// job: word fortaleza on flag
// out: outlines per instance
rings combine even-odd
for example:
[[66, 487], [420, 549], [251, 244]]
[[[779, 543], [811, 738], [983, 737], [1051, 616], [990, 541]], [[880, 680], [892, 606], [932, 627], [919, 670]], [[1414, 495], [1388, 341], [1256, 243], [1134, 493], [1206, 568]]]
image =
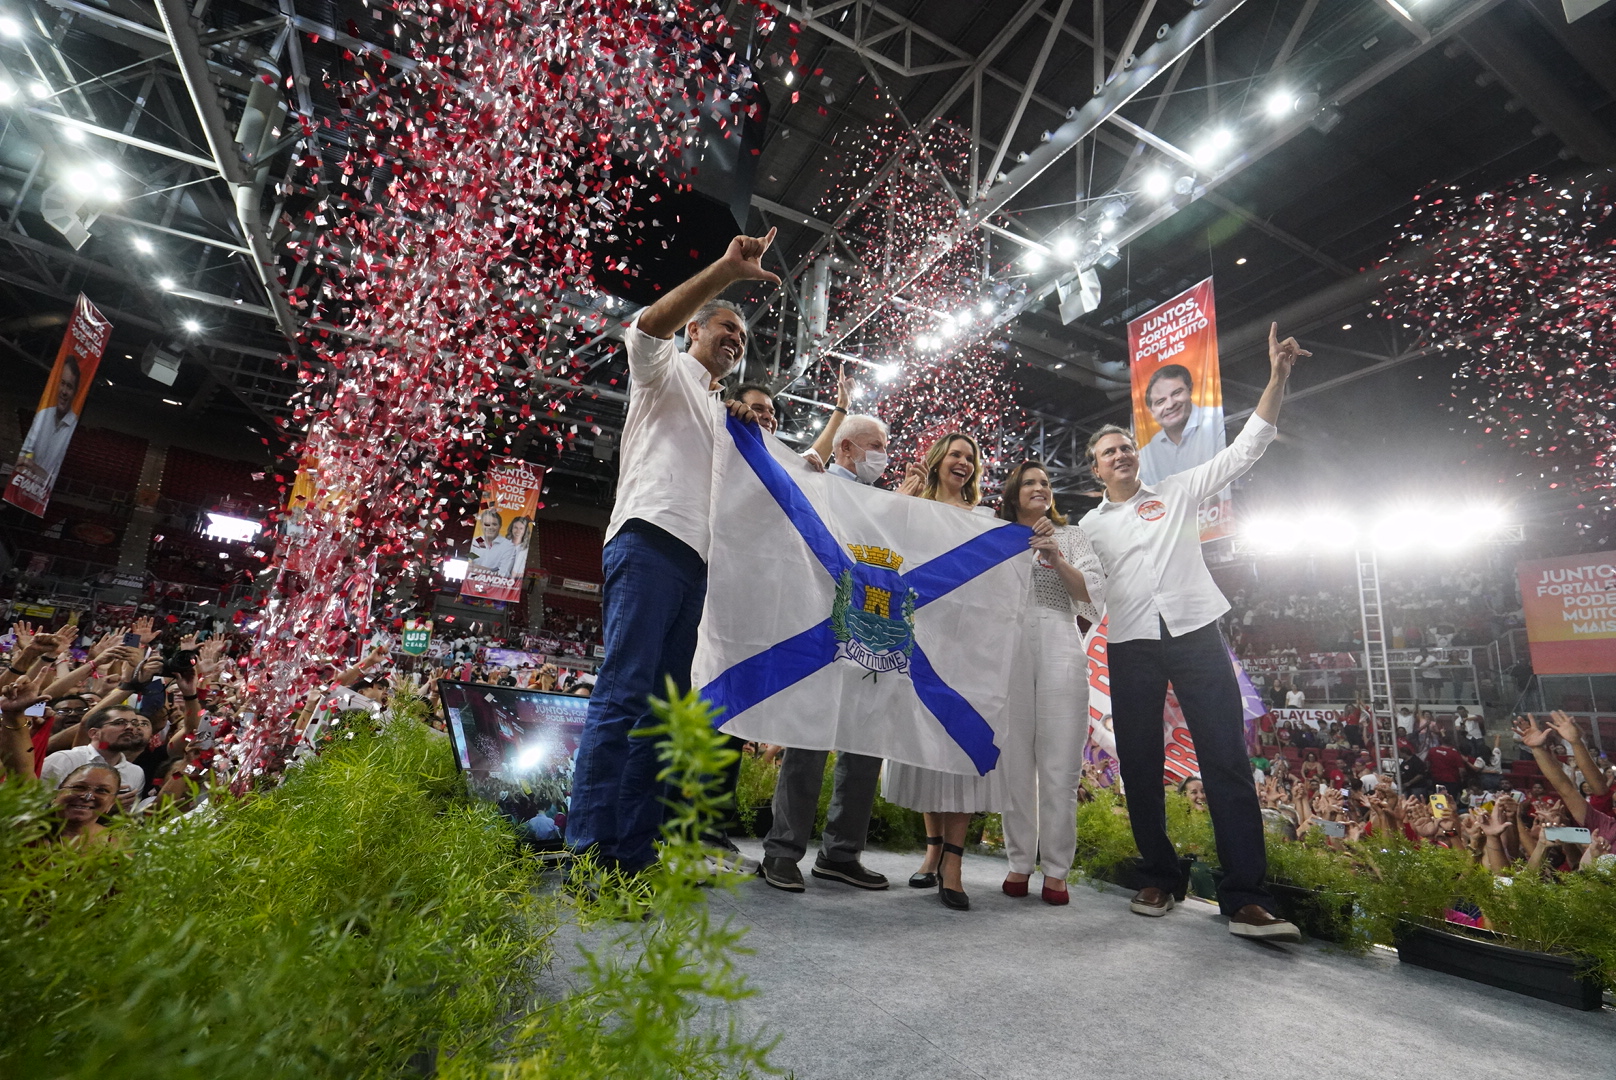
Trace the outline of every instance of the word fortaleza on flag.
[[707, 593], [692, 682], [721, 711], [721, 730], [746, 739], [794, 747], [848, 751], [960, 774], [986, 774], [996, 763], [1031, 564], [1030, 529], [988, 516], [878, 489], [812, 470], [792, 451], [754, 426], [728, 417], [716, 441]]

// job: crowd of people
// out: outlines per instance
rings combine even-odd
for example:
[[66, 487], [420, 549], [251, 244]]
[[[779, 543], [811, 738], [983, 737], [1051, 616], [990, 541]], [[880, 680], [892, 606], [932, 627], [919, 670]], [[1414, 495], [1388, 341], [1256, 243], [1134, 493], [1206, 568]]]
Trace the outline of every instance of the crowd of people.
[[[1383, 604], [1394, 647], [1411, 649], [1485, 646], [1524, 622], [1517, 584], [1507, 569], [1469, 565], [1436, 571], [1398, 567], [1383, 568], [1380, 581]], [[1279, 656], [1287, 652], [1320, 653], [1362, 651], [1362, 625], [1357, 587], [1346, 567], [1334, 578], [1321, 571], [1300, 579], [1282, 574], [1251, 581], [1233, 590], [1224, 626], [1231, 644], [1242, 659]]]

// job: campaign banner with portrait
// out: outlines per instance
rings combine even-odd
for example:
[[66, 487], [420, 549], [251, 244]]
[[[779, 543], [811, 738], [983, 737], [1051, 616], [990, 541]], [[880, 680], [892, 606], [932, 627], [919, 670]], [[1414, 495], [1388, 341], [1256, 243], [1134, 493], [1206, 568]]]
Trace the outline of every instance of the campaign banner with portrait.
[[10, 481], [1, 498], [35, 516], [42, 518], [110, 335], [111, 324], [82, 293], [76, 300], [64, 337]]
[[1517, 574], [1534, 672], [1538, 674], [1616, 674], [1616, 551], [1593, 553], [1517, 564]]
[[504, 459], [490, 466], [475, 520], [475, 532], [467, 556], [468, 569], [460, 590], [460, 597], [506, 602], [519, 600], [543, 484], [544, 469], [519, 459]]
[[[1128, 323], [1128, 333], [1134, 437], [1139, 450], [1139, 479], [1148, 485], [1206, 462], [1226, 446], [1212, 278], [1208, 278]], [[1200, 538], [1204, 542], [1232, 534], [1231, 499], [1227, 489], [1203, 501], [1198, 516]]]

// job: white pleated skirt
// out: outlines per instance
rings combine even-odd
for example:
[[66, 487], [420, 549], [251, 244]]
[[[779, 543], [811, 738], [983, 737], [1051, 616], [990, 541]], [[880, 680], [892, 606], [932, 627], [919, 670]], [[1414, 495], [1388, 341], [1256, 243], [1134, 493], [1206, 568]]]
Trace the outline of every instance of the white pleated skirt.
[[984, 776], [971, 776], [942, 772], [902, 763], [888, 761], [884, 767], [882, 779], [882, 796], [888, 801], [912, 810], [928, 813], [959, 812], [965, 813], [988, 812], [999, 813], [1004, 809], [1006, 791], [1002, 769], [997, 767]]

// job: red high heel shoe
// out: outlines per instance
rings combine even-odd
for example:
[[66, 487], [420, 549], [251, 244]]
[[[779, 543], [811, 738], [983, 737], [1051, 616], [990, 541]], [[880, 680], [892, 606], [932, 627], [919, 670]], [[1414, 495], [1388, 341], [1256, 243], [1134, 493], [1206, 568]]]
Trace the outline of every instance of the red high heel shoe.
[[1015, 898], [1022, 898], [1027, 896], [1029, 892], [1029, 881], [1025, 880], [1018, 882], [1012, 881], [1007, 878], [1002, 884], [1002, 889], [1005, 895]]
[[1059, 890], [1053, 890], [1046, 882], [1041, 889], [1041, 897], [1044, 902], [1056, 906], [1063, 906], [1069, 904], [1069, 889]]

